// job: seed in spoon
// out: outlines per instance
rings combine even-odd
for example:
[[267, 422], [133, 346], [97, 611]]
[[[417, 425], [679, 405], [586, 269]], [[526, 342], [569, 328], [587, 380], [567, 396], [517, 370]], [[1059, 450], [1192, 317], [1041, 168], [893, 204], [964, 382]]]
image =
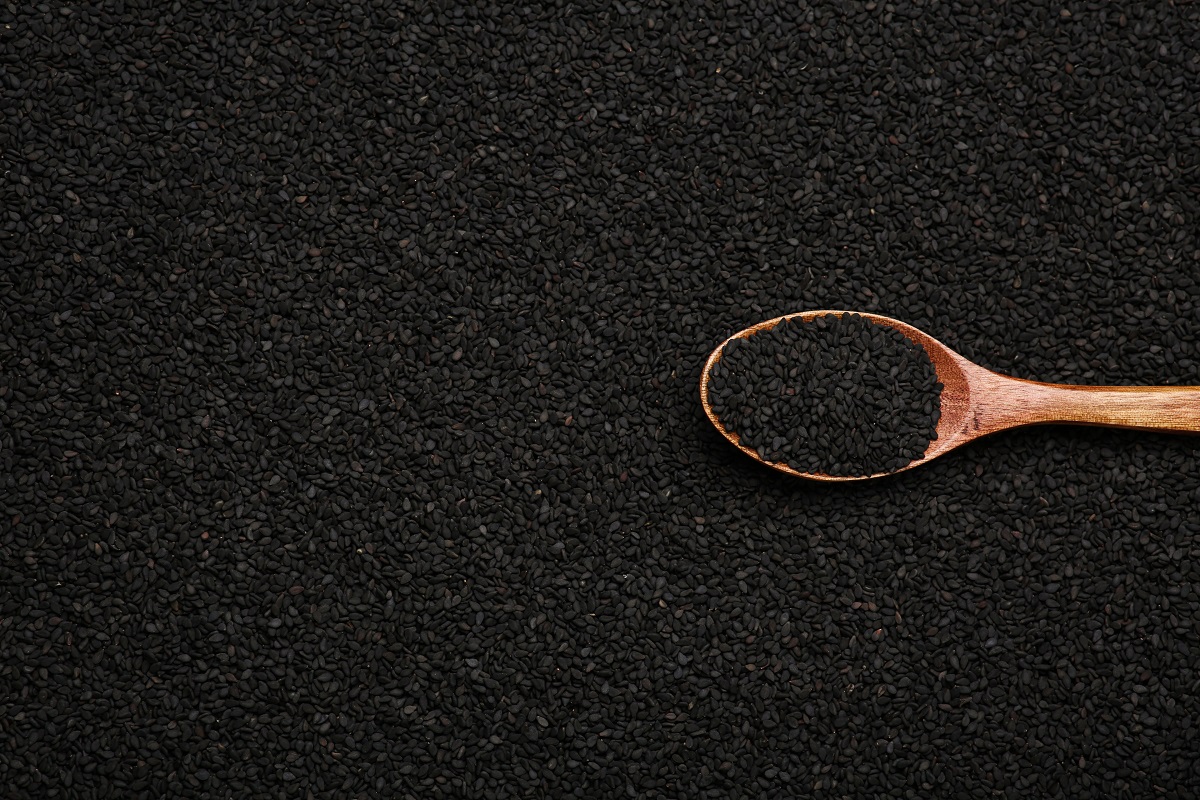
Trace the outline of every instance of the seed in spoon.
[[774, 326], [728, 342], [710, 371], [708, 392], [711, 406], [722, 426], [765, 461], [785, 464], [798, 472], [853, 477], [893, 472], [920, 458], [937, 435], [942, 385], [926, 351], [897, 330], [848, 314], [784, 319]]

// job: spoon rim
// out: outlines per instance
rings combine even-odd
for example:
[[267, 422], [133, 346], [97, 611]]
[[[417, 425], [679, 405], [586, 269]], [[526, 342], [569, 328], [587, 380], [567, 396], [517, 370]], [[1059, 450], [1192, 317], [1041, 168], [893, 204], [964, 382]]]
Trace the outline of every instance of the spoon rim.
[[[759, 463], [791, 476], [820, 481], [841, 483], [876, 479], [898, 474], [928, 462], [948, 451], [958, 444], [948, 435], [960, 426], [969, 402], [969, 383], [958, 361], [962, 358], [928, 334], [902, 321], [882, 315], [859, 311], [832, 309], [817, 309], [786, 314], [763, 321], [730, 335], [711, 352], [703, 368], [700, 381], [701, 402], [708, 419], [727, 440], [743, 453]], [[709, 383], [712, 367], [719, 362], [726, 346], [732, 341], [745, 338], [770, 329], [788, 320], [797, 319], [808, 321], [823, 316], [841, 317], [848, 314], [863, 317], [871, 322], [895, 329], [923, 350], [930, 359], [942, 388], [939, 399], [943, 398], [951, 385], [963, 396], [961, 402], [954, 403], [950, 415], [943, 406], [934, 435], [922, 456], [895, 470], [858, 476], [838, 476], [821, 473], [801, 472], [784, 463], [765, 460], [755, 451], [741, 444], [739, 435], [725, 428], [713, 410], [709, 398]]]

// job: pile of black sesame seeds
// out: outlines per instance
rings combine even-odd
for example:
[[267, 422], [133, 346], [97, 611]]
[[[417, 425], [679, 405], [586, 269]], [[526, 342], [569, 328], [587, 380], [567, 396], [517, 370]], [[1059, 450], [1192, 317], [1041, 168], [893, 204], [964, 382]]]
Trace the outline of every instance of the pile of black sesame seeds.
[[942, 385], [926, 351], [897, 330], [855, 314], [829, 315], [811, 319], [787, 318], [770, 327], [726, 342], [711, 370], [708, 385], [709, 404], [724, 429], [737, 436], [739, 444], [756, 452], [763, 461], [787, 465], [799, 473], [858, 477], [894, 472], [921, 458], [937, 435]]
[[670, 797], [1182, 797], [1200, 785], [1200, 444], [1195, 438], [1085, 429], [1029, 429], [986, 439], [897, 477], [839, 487], [800, 481], [752, 463], [721, 439], [696, 400], [699, 371], [715, 343], [755, 322], [808, 307], [868, 310], [908, 321], [979, 363], [1023, 377], [1079, 383], [1200, 383], [1200, 4], [882, 3], [459, 3], [133, 4], [119, 0], [0, 8], [0, 742], [0, 782], [7, 797]]

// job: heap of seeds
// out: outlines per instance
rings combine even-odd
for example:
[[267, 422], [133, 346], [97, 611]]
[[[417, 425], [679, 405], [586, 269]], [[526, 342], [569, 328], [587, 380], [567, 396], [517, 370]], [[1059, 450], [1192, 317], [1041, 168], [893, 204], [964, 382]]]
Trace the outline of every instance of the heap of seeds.
[[808, 321], [792, 318], [744, 338], [729, 341], [712, 370], [709, 386], [709, 402], [726, 430], [737, 434], [742, 445], [755, 450], [764, 461], [786, 464], [799, 472], [844, 476], [861, 476], [894, 471], [921, 457], [936, 434], [942, 387], [926, 351], [892, 327], [873, 323], [858, 314], [825, 315]]

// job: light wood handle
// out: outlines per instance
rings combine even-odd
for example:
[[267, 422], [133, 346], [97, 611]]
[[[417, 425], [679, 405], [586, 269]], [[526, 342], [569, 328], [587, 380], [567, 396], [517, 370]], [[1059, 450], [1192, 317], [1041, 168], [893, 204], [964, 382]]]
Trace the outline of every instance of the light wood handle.
[[975, 422], [980, 432], [1022, 425], [1045, 423], [1066, 423], [1176, 432], [1200, 432], [1200, 386], [1165, 387], [1109, 386], [1081, 386], [1031, 382], [990, 373], [987, 396], [979, 398]]

